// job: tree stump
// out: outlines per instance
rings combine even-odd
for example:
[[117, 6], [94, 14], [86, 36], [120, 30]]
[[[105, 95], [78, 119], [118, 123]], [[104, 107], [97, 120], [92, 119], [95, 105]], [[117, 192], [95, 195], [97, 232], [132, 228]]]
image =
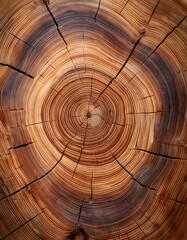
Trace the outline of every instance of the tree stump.
[[77, 239], [104, 240], [186, 240], [187, 212], [186, 202], [187, 198], [187, 19], [187, 4], [185, 0], [94, 0], [90, 1], [60, 0], [1, 0], [0, 7], [0, 85], [1, 93], [0, 116], [0, 238], [10, 240], [55, 240]]

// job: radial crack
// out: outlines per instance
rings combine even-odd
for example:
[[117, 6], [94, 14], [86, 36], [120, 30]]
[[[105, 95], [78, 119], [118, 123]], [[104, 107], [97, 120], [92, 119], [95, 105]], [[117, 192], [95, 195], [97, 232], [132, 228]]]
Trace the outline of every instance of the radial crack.
[[[88, 118], [90, 117], [87, 117], [87, 121], [85, 130], [83, 142], [79, 157], [79, 159], [78, 160], [72, 176], [72, 177], [71, 181], [73, 178], [75, 173], [81, 158], [83, 150], [85, 145], [86, 137], [88, 129]], [[91, 85], [90, 94], [89, 103], [88, 101], [88, 105], [87, 116], [89, 114], [90, 106], [92, 91], [92, 83]], [[83, 124], [82, 122], [81, 126]]]
[[90, 179], [90, 189], [91, 195], [90, 199], [92, 200], [93, 196], [93, 183], [92, 185], [93, 181], [93, 171]]
[[29, 74], [28, 74], [25, 72], [13, 66], [8, 64], [0, 63], [0, 66], [8, 67], [24, 75], [33, 79], [34, 77]]
[[25, 44], [29, 47], [31, 47], [33, 50], [34, 48], [26, 42], [21, 39], [12, 33], [9, 32], [10, 36], [11, 35]]
[[57, 120], [51, 120], [49, 121], [43, 121], [35, 123], [27, 124], [25, 125], [26, 127], [36, 125], [47, 123], [50, 123], [55, 121]]
[[[133, 207], [131, 208], [134, 208], [141, 213], [144, 218], [145, 216], [145, 219], [149, 221], [153, 226], [154, 224], [155, 223], [151, 221], [149, 217], [146, 216], [144, 212], [142, 212], [140, 208], [138, 208], [134, 205], [130, 203], [128, 199], [125, 200]], [[158, 229], [156, 229], [156, 230], [160, 236], [162, 236]]]
[[182, 160], [187, 160], [187, 159], [178, 157], [170, 156], [166, 155], [153, 152], [139, 148], [133, 148], [129, 150], [137, 150], [145, 152], [156, 156], [166, 158], [172, 159], [175, 160], [173, 159]]
[[158, 6], [160, 2], [160, 0], [158, 0], [158, 1], [153, 10], [152, 14], [151, 14], [149, 19], [147, 23], [148, 26], [150, 22], [150, 21]]
[[136, 178], [134, 178], [133, 174], [128, 171], [118, 160], [109, 148], [108, 147], [106, 142], [104, 138], [102, 137], [106, 145], [107, 149], [108, 149], [110, 150], [108, 150], [114, 159], [123, 170], [125, 170], [125, 172], [126, 172], [132, 177], [130, 178], [139, 184], [139, 185], [145, 188], [147, 188], [153, 191], [157, 191], [155, 189], [150, 187], [151, 186], [147, 186], [138, 181]]
[[164, 38], [157, 46], [151, 53], [148, 57], [143, 63], [157, 50], [160, 46], [169, 36], [170, 35], [174, 32], [176, 28], [178, 28], [183, 21], [184, 21], [187, 16], [183, 17], [179, 23], [175, 26], [173, 28]]
[[38, 214], [33, 217], [25, 222], [25, 223], [22, 224], [18, 227], [12, 231], [4, 237], [1, 239], [4, 239], [8, 237], [15, 232], [24, 226], [28, 223], [30, 222], [38, 216], [42, 214], [42, 212]]
[[67, 43], [64, 37], [59, 29], [58, 23], [56, 21], [50, 9], [49, 8], [49, 7], [46, 1], [44, 0], [43, 1], [48, 11], [56, 26], [56, 28], [60, 36], [63, 40], [67, 48]]
[[140, 226], [137, 222], [138, 221], [134, 220], [135, 223], [144, 235], [146, 238], [147, 236], [144, 232]]
[[136, 114], [134, 115], [139, 114], [150, 114], [161, 113], [163, 111], [156, 111], [154, 112], [138, 112], [130, 113], [132, 112], [128, 113], [126, 114]]
[[[155, 52], [166, 39], [175, 31], [175, 29], [179, 27], [182, 22], [184, 21], [187, 16], [184, 16], [177, 25], [173, 27], [173, 28], [164, 38], [156, 47], [148, 56], [144, 61], [143, 61], [141, 66], [143, 66], [144, 68], [145, 63]], [[140, 70], [129, 80], [128, 84], [129, 83], [137, 76], [140, 71]]]
[[65, 153], [66, 149], [67, 148], [69, 144], [76, 135], [70, 139], [65, 147], [63, 152], [60, 158], [53, 167], [44, 174], [41, 176], [32, 181], [21, 188], [6, 196], [1, 198], [0, 201], [1, 201], [10, 197], [25, 189], [34, 183], [42, 179], [48, 175], [61, 161]]
[[27, 147], [29, 145], [33, 143], [34, 142], [28, 142], [30, 143], [23, 144], [13, 147], [9, 148], [8, 150], [22, 148], [23, 147]]
[[80, 224], [80, 220], [82, 209], [84, 202], [84, 200], [83, 200], [80, 207], [78, 218], [78, 227]]
[[122, 12], [125, 8], [129, 1], [130, 0], [127, 0], [127, 1], [120, 12], [121, 15]]
[[85, 69], [84, 70], [86, 74], [86, 61], [84, 49], [84, 32], [82, 35], [82, 48], [84, 61]]
[[185, 205], [187, 203], [185, 202], [184, 202], [177, 200], [169, 198], [170, 201], [173, 201], [177, 203]]
[[99, 0], [98, 6], [94, 19], [96, 21], [97, 16], [100, 9], [101, 1], [102, 0]]
[[49, 8], [49, 7], [46, 1], [44, 0], [43, 1], [49, 13], [55, 24], [57, 30], [60, 36], [63, 40], [66, 46], [66, 49], [69, 55], [71, 61], [76, 71], [80, 81], [81, 81], [82, 86], [83, 85], [78, 72], [73, 60], [71, 56], [70, 52], [68, 48], [68, 45], [64, 37], [59, 29], [59, 28], [58, 24], [53, 15], [50, 9]]
[[141, 39], [143, 35], [140, 35], [140, 36], [134, 45], [130, 53], [122, 66], [117, 73], [109, 82], [105, 87], [101, 93], [99, 95], [95, 102], [95, 104], [98, 100], [103, 94], [106, 90], [118, 76], [124, 68], [128, 62], [136, 48]]
[[[75, 167], [71, 180], [72, 182], [72, 178], [73, 179], [77, 168], [81, 158], [82, 154], [85, 144], [86, 138], [88, 127], [88, 119], [87, 122], [85, 130], [83, 142], [80, 153], [79, 158]], [[81, 126], [83, 124], [82, 122]]]

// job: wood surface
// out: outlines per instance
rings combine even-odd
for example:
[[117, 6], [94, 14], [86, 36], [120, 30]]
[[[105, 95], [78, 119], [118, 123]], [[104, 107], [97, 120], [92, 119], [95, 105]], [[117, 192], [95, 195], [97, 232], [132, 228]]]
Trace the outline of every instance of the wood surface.
[[187, 0], [31, 0], [0, 0], [0, 7], [0, 222], [0, 239], [13, 240], [55, 240], [78, 239], [104, 240], [187, 240], [187, 234], [187, 60]]

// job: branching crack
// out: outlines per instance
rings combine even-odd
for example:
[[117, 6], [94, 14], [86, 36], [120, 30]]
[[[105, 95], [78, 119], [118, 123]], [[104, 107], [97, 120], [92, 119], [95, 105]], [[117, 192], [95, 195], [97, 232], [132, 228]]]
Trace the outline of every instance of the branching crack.
[[29, 74], [28, 74], [25, 72], [15, 67], [8, 64], [0, 63], [0, 66], [8, 67], [24, 75], [33, 79], [34, 77]]
[[137, 150], [145, 152], [156, 156], [166, 158], [172, 159], [175, 160], [173, 159], [182, 160], [187, 160], [187, 159], [178, 157], [170, 156], [166, 155], [153, 152], [139, 148], [133, 148], [129, 150]]

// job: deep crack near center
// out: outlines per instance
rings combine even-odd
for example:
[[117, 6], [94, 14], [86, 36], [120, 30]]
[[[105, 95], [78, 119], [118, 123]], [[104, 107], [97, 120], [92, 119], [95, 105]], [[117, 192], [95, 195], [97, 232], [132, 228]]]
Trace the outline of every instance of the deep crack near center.
[[89, 118], [91, 118], [91, 113], [88, 111], [86, 115], [87, 120]]

